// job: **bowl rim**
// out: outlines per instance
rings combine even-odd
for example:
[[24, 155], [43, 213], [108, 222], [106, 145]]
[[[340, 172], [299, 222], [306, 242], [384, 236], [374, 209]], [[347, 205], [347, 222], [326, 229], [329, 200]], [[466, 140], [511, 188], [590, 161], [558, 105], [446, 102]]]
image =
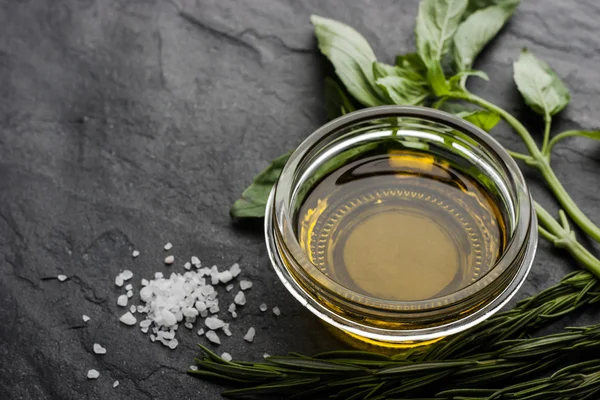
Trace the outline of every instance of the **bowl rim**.
[[[285, 237], [285, 246], [294, 261], [305, 272], [312, 264], [302, 250], [294, 232], [289, 204], [293, 188], [294, 174], [307, 154], [325, 138], [353, 125], [370, 120], [393, 117], [416, 118], [438, 123], [461, 131], [485, 147], [485, 151], [495, 158], [507, 172], [506, 183], [514, 193], [516, 206], [516, 223], [506, 247], [494, 266], [477, 281], [453, 293], [434, 299], [415, 301], [400, 301], [370, 298], [361, 293], [354, 292], [336, 282], [315, 268], [309, 275], [315, 279], [314, 271], [320, 274], [317, 281], [327, 283], [321, 287], [334, 296], [340, 296], [344, 292], [369, 300], [367, 304], [375, 310], [388, 312], [393, 309], [420, 310], [422, 305], [436, 303], [440, 310], [483, 290], [509, 268], [516, 259], [525, 252], [525, 262], [494, 300], [467, 317], [459, 320], [464, 329], [486, 318], [505, 304], [514, 294], [521, 285], [530, 269], [537, 242], [537, 234], [531, 234], [531, 230], [537, 223], [532, 200], [521, 172], [516, 163], [504, 148], [487, 133], [465, 120], [442, 111], [423, 107], [401, 106], [380, 106], [349, 113], [326, 124], [315, 131], [297, 147], [286, 163], [278, 181], [272, 190], [267, 205], [265, 224], [268, 251], [273, 265], [280, 278], [290, 292], [316, 315], [335, 326], [348, 331], [377, 340], [390, 340], [390, 332], [378, 332], [388, 330], [362, 324], [336, 314], [318, 302], [297, 280], [285, 265], [279, 254], [281, 243], [268, 237]], [[437, 327], [413, 330], [402, 330], [402, 340], [413, 340], [417, 335], [422, 340], [435, 338], [448, 333], [449, 326], [441, 330]], [[472, 285], [484, 282], [484, 277], [495, 271], [498, 276], [487, 279], [487, 283], [473, 291]], [[429, 307], [428, 312], [439, 309]], [[365, 329], [369, 330], [370, 335], [365, 335]]]

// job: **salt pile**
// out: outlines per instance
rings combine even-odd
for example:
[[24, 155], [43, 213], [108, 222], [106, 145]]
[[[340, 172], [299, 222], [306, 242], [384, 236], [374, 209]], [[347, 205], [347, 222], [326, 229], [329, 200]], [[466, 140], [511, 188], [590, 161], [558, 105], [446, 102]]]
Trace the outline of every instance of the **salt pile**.
[[[232, 336], [228, 325], [217, 316], [220, 311], [218, 293], [214, 286], [228, 283], [241, 273], [239, 264], [233, 264], [229, 270], [219, 271], [217, 266], [201, 268], [201, 261], [195, 256], [183, 266], [187, 271], [182, 274], [173, 272], [166, 278], [161, 272], [157, 272], [152, 280], [142, 279], [142, 287], [139, 293], [139, 297], [144, 304], [130, 307], [130, 311], [121, 316], [120, 321], [128, 325], [135, 325], [138, 321], [132, 313], [145, 314], [139, 324], [142, 333], [150, 333], [150, 340], [159, 342], [172, 349], [176, 348], [178, 344], [175, 335], [180, 323], [192, 330], [198, 318], [203, 318], [207, 331], [200, 329], [197, 335], [205, 335], [208, 340], [215, 344], [220, 344], [220, 339], [216, 331], [221, 329], [228, 336]], [[239, 291], [235, 297], [235, 303], [231, 303], [228, 310], [235, 315], [235, 304], [239, 306], [247, 303], [243, 292]], [[117, 304], [123, 307], [127, 306], [127, 301], [132, 295], [132, 285], [126, 285], [127, 295], [118, 296]], [[115, 282], [119, 287], [134, 275], [124, 271], [117, 278]], [[250, 288], [246, 282], [245, 287]]]

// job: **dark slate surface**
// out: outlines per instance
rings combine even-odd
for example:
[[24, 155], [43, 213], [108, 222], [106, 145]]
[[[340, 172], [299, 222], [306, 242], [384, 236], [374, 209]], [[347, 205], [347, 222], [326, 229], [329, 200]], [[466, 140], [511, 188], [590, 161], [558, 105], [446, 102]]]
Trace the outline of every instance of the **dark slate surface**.
[[[321, 85], [325, 73], [308, 18], [312, 12], [351, 23], [366, 36], [381, 59], [391, 61], [396, 53], [412, 50], [417, 1], [299, 1], [159, 0], [2, 0], [0, 6], [0, 250], [0, 399], [218, 398], [219, 387], [192, 379], [183, 372], [195, 355], [196, 336], [182, 327], [181, 346], [174, 352], [152, 343], [137, 330], [120, 325], [113, 278], [123, 267], [135, 271], [134, 282], [164, 268], [162, 244], [171, 241], [179, 261], [196, 253], [207, 265], [228, 266], [238, 259], [255, 285], [248, 295], [248, 304], [233, 327], [234, 335], [220, 347], [239, 359], [296, 351], [311, 353], [340, 346], [315, 319], [286, 293], [268, 264], [260, 227], [234, 228], [228, 218], [228, 208], [249, 181], [271, 159], [294, 146], [325, 121]], [[599, 40], [596, 34], [600, 5], [595, 1], [528, 0], [521, 6], [510, 25], [483, 55], [479, 67], [490, 73], [491, 83], [477, 83], [474, 90], [523, 117], [525, 110], [511, 80], [511, 64], [522, 46], [529, 46], [557, 70], [573, 91], [573, 102], [556, 123], [556, 129], [600, 127]], [[600, 224], [598, 177], [600, 147], [581, 138], [559, 147], [553, 161], [559, 177], [590, 216]], [[519, 296], [529, 295], [548, 285], [575, 266], [542, 241], [533, 271]], [[528, 174], [537, 199], [555, 210], [553, 202], [535, 174]], [[280, 306], [283, 314], [279, 319], [258, 312], [261, 301]], [[243, 330], [252, 325], [257, 328], [256, 340], [251, 346], [242, 342]], [[505, 128], [497, 134], [507, 146], [518, 149], [518, 141]], [[592, 310], [584, 316], [566, 318], [568, 323], [597, 321]], [[102, 343], [109, 351], [104, 357], [92, 354], [92, 343]], [[97, 381], [86, 381], [86, 371], [94, 367], [102, 374]], [[42, 280], [62, 273], [69, 275], [69, 281]], [[86, 327], [80, 319], [83, 313], [93, 318]], [[142, 252], [136, 261], [130, 255], [134, 247]], [[122, 383], [116, 390], [111, 387], [115, 379]]]

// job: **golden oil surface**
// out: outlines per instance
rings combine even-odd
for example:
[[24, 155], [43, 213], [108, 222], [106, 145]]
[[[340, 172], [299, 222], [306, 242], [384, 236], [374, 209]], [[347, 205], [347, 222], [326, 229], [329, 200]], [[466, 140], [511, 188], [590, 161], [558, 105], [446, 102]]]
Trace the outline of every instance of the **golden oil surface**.
[[489, 193], [480, 184], [445, 161], [423, 152], [403, 150], [361, 158], [347, 164], [321, 179], [311, 190], [300, 208], [297, 220], [297, 234], [301, 246], [313, 264], [339, 284], [355, 292], [374, 298], [401, 301], [427, 300], [452, 293], [476, 281], [492, 267], [504, 249], [506, 234], [502, 216]]

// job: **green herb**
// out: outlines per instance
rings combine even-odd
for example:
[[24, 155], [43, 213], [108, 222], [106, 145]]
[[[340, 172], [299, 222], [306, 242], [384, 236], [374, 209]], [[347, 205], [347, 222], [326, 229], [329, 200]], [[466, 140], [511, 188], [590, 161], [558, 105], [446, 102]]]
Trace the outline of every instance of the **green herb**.
[[334, 66], [336, 73], [348, 90], [351, 95], [364, 105], [371, 106], [385, 104], [381, 94], [374, 82], [372, 66], [376, 58], [368, 42], [354, 29], [342, 23], [329, 19], [317, 16], [312, 16], [311, 21], [319, 38], [319, 47], [322, 53], [327, 56]]
[[254, 178], [253, 182], [242, 194], [241, 198], [235, 202], [230, 211], [231, 216], [235, 218], [258, 217], [264, 217], [267, 200], [273, 186], [276, 182], [283, 168], [291, 153], [289, 152], [272, 161], [271, 165]]
[[[290, 398], [305, 398], [320, 394], [327, 394], [334, 398], [366, 398], [391, 399], [401, 395], [415, 399], [436, 397], [458, 399], [473, 393], [482, 398], [504, 398], [504, 393], [519, 393], [521, 388], [535, 390], [535, 398], [548, 399], [568, 388], [582, 388], [582, 381], [571, 382], [571, 386], [555, 385], [557, 377], [572, 376], [573, 372], [588, 373], [599, 371], [600, 362], [596, 361], [576, 364], [558, 371], [549, 378], [538, 380], [528, 380], [532, 375], [556, 366], [563, 362], [567, 357], [578, 356], [580, 360], [595, 357], [588, 349], [597, 349], [600, 345], [600, 324], [578, 328], [567, 328], [566, 332], [536, 338], [500, 339], [493, 344], [487, 352], [481, 352], [465, 358], [415, 362], [400, 358], [388, 357], [373, 353], [345, 351], [324, 353], [311, 357], [292, 355], [284, 357], [269, 357], [261, 363], [240, 363], [215, 360], [214, 354], [203, 346], [204, 358], [195, 360], [199, 370], [188, 372], [201, 378], [211, 378], [232, 383], [243, 388], [224, 392], [224, 397], [241, 398], [267, 394], [279, 396], [286, 395]], [[504, 389], [489, 389], [508, 379], [514, 384]], [[593, 392], [590, 387], [584, 385], [585, 393], [595, 393], [600, 390], [600, 385], [593, 385]]]
[[459, 27], [454, 38], [454, 60], [457, 70], [462, 71], [466, 71], [471, 69], [476, 58], [486, 45], [493, 39], [513, 13], [519, 2], [512, 3], [487, 7], [476, 11], [467, 18]]
[[432, 64], [438, 63], [442, 61], [443, 57], [450, 49], [454, 35], [459, 27], [462, 18], [468, 4], [467, 0], [422, 0], [420, 4], [416, 22], [415, 35], [416, 33], [416, 44], [418, 52], [425, 64], [430, 68]]
[[[231, 397], [240, 397], [261, 393], [298, 397], [316, 394], [335, 394], [338, 398], [387, 399], [409, 396], [414, 399], [442, 398], [447, 399], [558, 399], [569, 400], [598, 398], [600, 391], [600, 362], [578, 363], [558, 371], [548, 378], [531, 379], [535, 375], [564, 363], [567, 357], [588, 357], [580, 349], [600, 347], [600, 326], [569, 328], [563, 333], [539, 338], [529, 338], [537, 329], [589, 304], [600, 302], [600, 261], [578, 241], [571, 226], [571, 221], [596, 241], [600, 243], [600, 228], [581, 211], [559, 181], [550, 164], [551, 152], [555, 145], [566, 138], [578, 136], [600, 141], [600, 131], [571, 130], [551, 136], [552, 118], [570, 103], [569, 90], [550, 66], [524, 49], [514, 67], [515, 82], [527, 105], [545, 120], [540, 146], [526, 127], [507, 111], [472, 93], [466, 87], [468, 77], [477, 76], [487, 80], [487, 74], [473, 69], [476, 57], [503, 27], [517, 7], [519, 0], [423, 0], [420, 4], [416, 25], [416, 52], [397, 56], [395, 67], [378, 62], [366, 40], [356, 31], [343, 23], [320, 17], [312, 17], [320, 49], [332, 63], [340, 80], [356, 102], [366, 107], [382, 104], [424, 104], [451, 112], [489, 132], [500, 120], [504, 120], [524, 142], [529, 154], [508, 151], [513, 157], [538, 170], [562, 207], [556, 219], [536, 202], [540, 234], [555, 246], [568, 252], [587, 272], [574, 272], [565, 276], [560, 283], [518, 303], [514, 308], [497, 314], [467, 331], [446, 338], [434, 344], [388, 357], [371, 353], [347, 351], [322, 354], [312, 358], [296, 355], [260, 363], [236, 363], [239, 368], [261, 369], [283, 374], [261, 378], [219, 373], [199, 364], [201, 377], [227, 379], [244, 388], [226, 393]], [[236, 217], [263, 216], [258, 209], [265, 204], [270, 188], [283, 166], [275, 163], [242, 194], [244, 203], [231, 213]], [[353, 110], [355, 104], [333, 80], [327, 80], [326, 85], [327, 113], [333, 118]], [[264, 186], [250, 191], [256, 184]], [[215, 356], [206, 354], [214, 362]]]

